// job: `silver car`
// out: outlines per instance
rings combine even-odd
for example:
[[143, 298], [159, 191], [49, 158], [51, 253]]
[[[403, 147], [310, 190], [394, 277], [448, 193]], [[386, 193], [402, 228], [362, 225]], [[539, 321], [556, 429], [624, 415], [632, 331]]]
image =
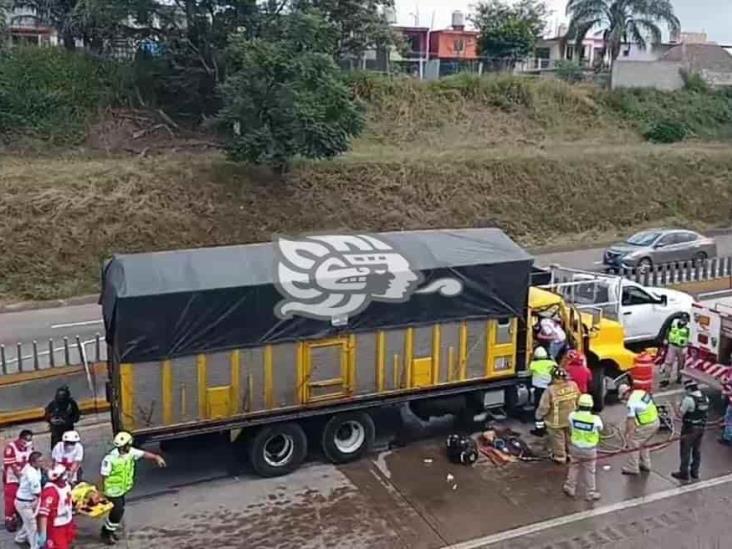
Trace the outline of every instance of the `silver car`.
[[642, 272], [649, 270], [654, 266], [666, 264], [690, 262], [697, 264], [707, 259], [717, 257], [717, 247], [715, 241], [694, 231], [674, 229], [649, 229], [635, 234], [629, 238], [625, 242], [614, 244], [605, 251], [603, 257], [603, 264], [608, 271], [617, 271], [624, 268], [637, 269]]

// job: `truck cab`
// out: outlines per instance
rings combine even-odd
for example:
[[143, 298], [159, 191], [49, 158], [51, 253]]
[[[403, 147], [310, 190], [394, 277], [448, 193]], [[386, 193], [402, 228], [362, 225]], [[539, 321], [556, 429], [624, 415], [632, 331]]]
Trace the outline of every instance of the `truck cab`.
[[[542, 315], [558, 313], [567, 334], [569, 344], [575, 349], [585, 354], [593, 375], [591, 391], [598, 411], [603, 408], [607, 394], [617, 386], [617, 380], [633, 367], [635, 354], [624, 347], [625, 334], [623, 326], [617, 321], [604, 317], [596, 311], [582, 311], [559, 293], [546, 288], [531, 287], [529, 294], [529, 313], [532, 326]], [[533, 342], [529, 336], [529, 349], [533, 349]], [[532, 330], [527, 330], [530, 336]]]
[[672, 289], [647, 287], [620, 276], [553, 267], [551, 269], [552, 280], [546, 287], [558, 292], [581, 311], [598, 313], [621, 324], [624, 329], [626, 343], [636, 343], [654, 342], [662, 340], [671, 321], [682, 313], [690, 314], [695, 300], [691, 295]]

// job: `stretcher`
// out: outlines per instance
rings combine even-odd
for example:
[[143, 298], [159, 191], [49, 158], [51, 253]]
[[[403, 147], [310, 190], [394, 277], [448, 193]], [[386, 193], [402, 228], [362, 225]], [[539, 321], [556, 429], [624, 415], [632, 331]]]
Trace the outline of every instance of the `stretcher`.
[[100, 518], [108, 513], [112, 509], [113, 504], [103, 497], [100, 491], [92, 484], [81, 482], [72, 489], [71, 494], [74, 511], [76, 513], [88, 516], [92, 518]]

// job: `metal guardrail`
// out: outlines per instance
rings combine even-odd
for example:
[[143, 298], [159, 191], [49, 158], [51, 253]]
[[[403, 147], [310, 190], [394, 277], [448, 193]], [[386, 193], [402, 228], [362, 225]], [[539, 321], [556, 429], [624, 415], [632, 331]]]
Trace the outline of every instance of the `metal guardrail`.
[[39, 342], [34, 340], [30, 343], [19, 343], [8, 348], [4, 345], [0, 345], [0, 375], [5, 375], [44, 370], [57, 367], [76, 365], [81, 364], [93, 357], [95, 362], [104, 362], [106, 358], [106, 349], [101, 334], [97, 333], [93, 339], [82, 341], [79, 335], [71, 342], [67, 336], [58, 342], [50, 338], [45, 345], [46, 349], [39, 349]]
[[655, 266], [649, 269], [622, 269], [620, 273], [622, 276], [645, 286], [651, 286], [662, 287], [684, 283], [712, 281], [727, 278], [732, 278], [732, 257], [717, 257], [700, 262], [691, 262], [673, 263]]

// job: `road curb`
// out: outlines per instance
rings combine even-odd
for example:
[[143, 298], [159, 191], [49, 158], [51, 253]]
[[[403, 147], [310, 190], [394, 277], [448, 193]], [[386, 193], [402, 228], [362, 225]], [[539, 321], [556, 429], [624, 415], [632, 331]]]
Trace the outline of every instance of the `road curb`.
[[92, 294], [63, 299], [44, 301], [28, 301], [6, 304], [0, 304], [0, 314], [37, 310], [58, 308], [81, 305], [96, 304], [99, 298], [98, 294]]

